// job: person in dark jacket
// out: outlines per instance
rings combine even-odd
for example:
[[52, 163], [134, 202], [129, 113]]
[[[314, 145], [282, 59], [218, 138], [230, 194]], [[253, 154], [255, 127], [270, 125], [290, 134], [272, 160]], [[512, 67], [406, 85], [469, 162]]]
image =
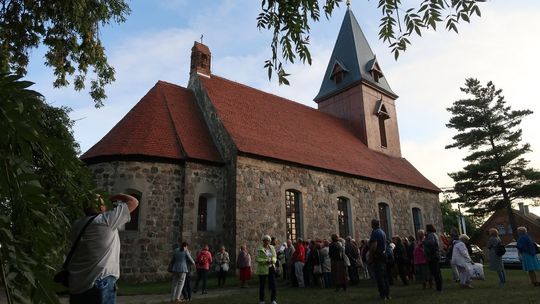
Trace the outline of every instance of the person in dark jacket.
[[370, 266], [372, 270], [371, 272], [376, 283], [381, 300], [390, 299], [389, 278], [388, 280], [386, 265], [387, 265], [386, 252], [386, 246], [387, 240], [385, 232], [380, 227], [380, 222], [374, 218], [371, 223], [372, 229], [373, 229], [371, 234], [369, 244], [370, 244], [369, 259]]
[[329, 246], [329, 254], [331, 262], [332, 281], [338, 292], [341, 287], [345, 291], [347, 287], [347, 268], [344, 261], [345, 249], [342, 245], [336, 233], [331, 236], [332, 241]]
[[442, 291], [442, 276], [439, 263], [440, 259], [439, 239], [435, 228], [431, 223], [426, 226], [427, 235], [424, 241], [424, 253], [428, 262], [428, 266], [431, 274], [436, 284], [436, 291]]
[[393, 238], [393, 242], [395, 245], [394, 251], [394, 255], [395, 265], [397, 266], [398, 274], [404, 285], [408, 285], [408, 281], [406, 275], [406, 268], [410, 263], [406, 247], [404, 246], [400, 237], [395, 235]]
[[351, 284], [351, 285], [355, 285], [359, 283], [358, 267], [359, 267], [358, 263], [357, 262], [359, 258], [359, 250], [358, 248], [353, 241], [351, 236], [347, 236], [345, 240], [346, 240], [345, 249], [345, 253], [349, 259], [350, 263], [350, 267], [348, 267], [348, 272]]

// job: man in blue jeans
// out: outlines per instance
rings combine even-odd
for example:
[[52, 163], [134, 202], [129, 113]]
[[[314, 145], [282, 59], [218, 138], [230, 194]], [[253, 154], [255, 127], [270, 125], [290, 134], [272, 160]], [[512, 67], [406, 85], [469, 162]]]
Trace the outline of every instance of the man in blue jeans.
[[374, 279], [376, 282], [380, 298], [386, 300], [390, 299], [389, 280], [386, 268], [387, 261], [386, 258], [386, 248], [387, 238], [385, 232], [380, 227], [380, 222], [374, 218], [371, 223], [372, 231], [369, 242], [371, 266]]
[[118, 228], [130, 221], [130, 213], [138, 207], [138, 200], [130, 195], [122, 194], [117, 194], [110, 199], [114, 202], [119, 202], [115, 208], [108, 210], [102, 199], [98, 197], [99, 211], [94, 207], [85, 207], [85, 217], [78, 220], [72, 225], [71, 241], [75, 241], [85, 225], [97, 213], [84, 232], [74, 252], [68, 267], [69, 274], [70, 304], [116, 304], [116, 282], [120, 275], [119, 257], [120, 253], [120, 240], [118, 232]]

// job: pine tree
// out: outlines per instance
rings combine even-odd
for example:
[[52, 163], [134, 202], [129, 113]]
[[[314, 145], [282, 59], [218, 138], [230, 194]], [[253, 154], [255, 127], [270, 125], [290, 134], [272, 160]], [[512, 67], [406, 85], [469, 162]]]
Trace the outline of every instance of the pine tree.
[[516, 224], [512, 209], [512, 203], [518, 200], [540, 197], [540, 172], [527, 166], [529, 162], [523, 158], [524, 154], [531, 151], [529, 143], [521, 143], [522, 131], [519, 126], [524, 117], [533, 113], [529, 110], [513, 110], [507, 105], [501, 90], [496, 88], [492, 82], [488, 82], [486, 86], [482, 86], [478, 80], [469, 77], [461, 91], [473, 97], [456, 101], [448, 110], [452, 115], [447, 127], [455, 129], [459, 132], [453, 138], [454, 142], [445, 149], [455, 148], [462, 149], [467, 147], [470, 153], [463, 159], [467, 164], [463, 170], [449, 174], [455, 182], [454, 190], [458, 197], [454, 201], [463, 202], [469, 213], [477, 215], [484, 215], [498, 209], [506, 209], [514, 238], [517, 239]]

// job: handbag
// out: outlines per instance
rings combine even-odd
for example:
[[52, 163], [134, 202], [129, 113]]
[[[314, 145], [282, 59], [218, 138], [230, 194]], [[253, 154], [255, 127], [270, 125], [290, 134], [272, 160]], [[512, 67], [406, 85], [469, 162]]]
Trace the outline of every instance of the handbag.
[[221, 265], [221, 269], [226, 272], [230, 271], [229, 270], [229, 265], [228, 263], [224, 263]]
[[70, 262], [76, 248], [84, 232], [89, 225], [99, 214], [96, 214], [89, 219], [79, 234], [77, 238], [73, 244], [67, 257], [63, 264], [62, 269], [54, 275], [53, 280], [53, 281], [62, 285], [66, 287], [69, 287], [69, 271], [67, 268]]
[[322, 274], [322, 270], [321, 265], [314, 265], [313, 272], [315, 274]]

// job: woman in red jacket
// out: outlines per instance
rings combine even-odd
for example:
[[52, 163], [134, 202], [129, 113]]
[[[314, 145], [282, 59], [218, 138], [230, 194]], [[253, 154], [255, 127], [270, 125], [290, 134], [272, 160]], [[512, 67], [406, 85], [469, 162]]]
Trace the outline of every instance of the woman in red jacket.
[[199, 282], [202, 278], [202, 295], [207, 293], [206, 287], [207, 281], [207, 276], [210, 266], [212, 262], [212, 255], [209, 250], [209, 246], [205, 245], [201, 251], [197, 254], [196, 263], [197, 273], [197, 277], [195, 285], [193, 292], [196, 293], [198, 288]]

